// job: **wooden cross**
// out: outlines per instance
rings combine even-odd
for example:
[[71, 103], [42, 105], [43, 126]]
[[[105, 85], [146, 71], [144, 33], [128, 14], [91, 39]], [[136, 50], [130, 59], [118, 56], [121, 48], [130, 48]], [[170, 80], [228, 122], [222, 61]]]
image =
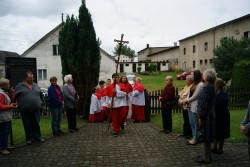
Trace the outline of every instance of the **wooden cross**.
[[116, 66], [116, 75], [118, 71], [118, 65], [120, 60], [121, 48], [123, 44], [127, 43], [128, 45], [129, 41], [123, 41], [123, 38], [124, 34], [121, 34], [121, 40], [116, 40], [115, 38], [114, 42], [117, 42], [119, 44], [118, 53], [118, 58]]

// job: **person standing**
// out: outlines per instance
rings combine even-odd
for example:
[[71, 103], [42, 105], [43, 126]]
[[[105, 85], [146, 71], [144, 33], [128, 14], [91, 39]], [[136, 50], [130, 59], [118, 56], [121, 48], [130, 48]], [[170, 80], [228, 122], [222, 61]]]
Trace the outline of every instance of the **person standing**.
[[230, 137], [230, 116], [228, 104], [228, 95], [226, 91], [222, 88], [226, 85], [222, 79], [218, 78], [217, 78], [215, 82], [215, 87], [216, 91], [215, 98], [215, 141], [212, 146], [212, 153], [217, 154], [223, 154], [223, 152], [224, 140]]
[[179, 136], [186, 138], [187, 139], [191, 137], [192, 136], [192, 132], [191, 127], [189, 121], [188, 111], [188, 107], [186, 103], [183, 102], [186, 100], [186, 99], [191, 86], [192, 86], [193, 79], [192, 75], [188, 75], [186, 78], [186, 85], [180, 93], [180, 97], [178, 101], [178, 103], [181, 107], [182, 105], [183, 121], [184, 121], [183, 126], [183, 134]]
[[45, 140], [41, 138], [41, 132], [39, 123], [40, 121], [40, 110], [42, 103], [42, 99], [43, 99], [41, 90], [37, 84], [33, 82], [34, 78], [33, 72], [29, 71], [25, 73], [25, 78], [23, 82], [21, 82], [16, 86], [14, 95], [17, 102], [18, 107], [20, 110], [21, 115], [24, 128], [26, 137], [26, 142], [29, 146], [33, 141], [38, 141], [42, 142]]
[[128, 113], [129, 111], [129, 106], [131, 103], [129, 97], [129, 93], [130, 95], [133, 90], [133, 89], [131, 85], [128, 81], [128, 80], [126, 76], [122, 76], [119, 81], [125, 88], [126, 96], [123, 98], [121, 106], [122, 118], [122, 123], [121, 128], [124, 129], [124, 125], [126, 125]]
[[134, 121], [134, 123], [138, 123], [145, 120], [145, 115], [144, 110], [145, 102], [144, 87], [141, 82], [141, 78], [140, 77], [136, 77], [135, 82], [135, 86], [134, 84], [132, 95], [132, 112], [131, 119], [135, 120]]
[[57, 84], [57, 79], [55, 76], [51, 76], [53, 77], [50, 77], [50, 82], [51, 84], [49, 88], [48, 89], [48, 104], [51, 114], [52, 119], [51, 121], [51, 125], [52, 131], [54, 136], [60, 136], [64, 134], [61, 130], [61, 118], [62, 112], [63, 98], [63, 94], [60, 88]]
[[240, 129], [241, 133], [248, 137], [248, 151], [249, 161], [250, 159], [250, 99], [249, 101], [247, 111], [245, 116], [240, 125]]
[[211, 143], [214, 142], [215, 132], [215, 112], [214, 108], [215, 94], [215, 90], [214, 83], [216, 79], [216, 74], [214, 70], [210, 69], [204, 71], [203, 76], [204, 81], [204, 85], [198, 99], [197, 106], [198, 121], [199, 129], [202, 133], [202, 135], [204, 143], [204, 156], [198, 156], [195, 158], [195, 162], [200, 163], [211, 163]]
[[119, 82], [119, 75], [115, 73], [112, 75], [113, 83], [108, 86], [107, 89], [107, 94], [109, 98], [110, 112], [112, 121], [113, 135], [115, 137], [117, 137], [121, 129], [122, 120], [121, 109], [121, 102], [124, 96], [125, 98], [126, 94], [127, 93], [121, 90], [125, 90], [125, 87], [121, 84]]
[[13, 102], [13, 93], [10, 88], [10, 82], [8, 79], [2, 78], [0, 80], [0, 153], [5, 155], [10, 153], [8, 149], [8, 138], [10, 133], [11, 127], [12, 113], [11, 109], [14, 108], [16, 108], [16, 104], [11, 102]]
[[101, 95], [96, 93], [97, 92], [97, 88], [95, 87], [93, 88], [92, 89], [92, 93], [91, 100], [90, 109], [89, 122], [92, 123], [101, 122], [102, 120], [101, 105], [102, 107], [101, 102]]
[[167, 133], [165, 134], [172, 132], [172, 107], [171, 105], [167, 103], [169, 101], [175, 97], [175, 89], [172, 82], [173, 82], [173, 77], [171, 76], [167, 76], [165, 79], [166, 85], [164, 89], [159, 97], [160, 102], [161, 102], [162, 115], [162, 119], [163, 129], [159, 132]]
[[78, 130], [78, 128], [76, 126], [76, 110], [75, 103], [78, 102], [79, 98], [79, 97], [72, 83], [73, 83], [73, 79], [71, 74], [67, 74], [69, 75], [65, 75], [64, 80], [65, 83], [63, 87], [64, 106], [64, 107], [66, 111], [68, 123], [68, 128], [69, 132], [73, 133], [73, 132]]
[[200, 93], [203, 87], [202, 79], [202, 75], [200, 71], [198, 70], [196, 70], [192, 73], [193, 77], [193, 83], [191, 87], [189, 92], [188, 93], [187, 99], [185, 101], [189, 107], [188, 110], [189, 120], [192, 132], [192, 139], [186, 142], [188, 143], [185, 144], [190, 145], [196, 145], [198, 142], [197, 127], [198, 129], [197, 114], [197, 104], [199, 96]]

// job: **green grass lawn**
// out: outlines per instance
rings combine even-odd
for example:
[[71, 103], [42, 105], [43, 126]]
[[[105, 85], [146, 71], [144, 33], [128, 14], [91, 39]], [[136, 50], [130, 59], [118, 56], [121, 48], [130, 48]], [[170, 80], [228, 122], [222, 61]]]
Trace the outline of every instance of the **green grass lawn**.
[[[13, 137], [14, 145], [18, 145], [25, 144], [25, 135], [23, 126], [21, 118], [16, 118], [12, 120], [12, 125]], [[41, 117], [40, 124], [41, 133], [43, 138], [48, 138], [53, 136], [51, 126], [51, 118], [49, 117]], [[68, 123], [67, 125], [67, 120], [66, 116], [63, 116], [62, 119], [61, 126], [61, 130], [65, 132], [67, 132], [68, 128], [67, 129]], [[87, 122], [86, 120], [78, 119], [77, 120], [77, 125], [80, 126]]]
[[[247, 137], [241, 134], [241, 133], [239, 129], [240, 124], [245, 115], [247, 109], [243, 110], [234, 110], [230, 111], [230, 120], [231, 118], [230, 125], [230, 135], [231, 135], [229, 139], [227, 139], [227, 141], [232, 142], [247, 142]], [[181, 134], [182, 133], [182, 129], [183, 123], [182, 113], [174, 113], [172, 114], [173, 120], [173, 132]], [[151, 115], [151, 122], [160, 128], [162, 128], [162, 122], [161, 115]]]

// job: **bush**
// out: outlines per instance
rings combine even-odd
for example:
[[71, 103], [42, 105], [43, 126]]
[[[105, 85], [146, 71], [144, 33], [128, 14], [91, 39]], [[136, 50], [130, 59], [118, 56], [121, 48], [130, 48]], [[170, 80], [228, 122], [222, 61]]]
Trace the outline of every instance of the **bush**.
[[183, 71], [180, 67], [176, 66], [175, 65], [172, 69], [173, 71], [177, 73], [181, 73]]
[[141, 72], [141, 75], [150, 75], [150, 72], [146, 71]]
[[232, 81], [232, 85], [242, 86], [246, 86], [250, 85], [250, 79], [249, 81], [250, 75], [250, 61], [242, 60], [244, 61], [240, 61], [236, 63], [235, 64], [233, 68]]
[[142, 67], [138, 66], [137, 69], [138, 73], [142, 73], [141, 72]]

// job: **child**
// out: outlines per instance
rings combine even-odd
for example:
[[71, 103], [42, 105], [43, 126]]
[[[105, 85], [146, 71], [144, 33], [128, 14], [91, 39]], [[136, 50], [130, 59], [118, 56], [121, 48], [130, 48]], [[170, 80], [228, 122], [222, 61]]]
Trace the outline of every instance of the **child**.
[[101, 104], [101, 98], [100, 94], [96, 93], [97, 91], [96, 87], [92, 88], [92, 93], [91, 102], [90, 109], [89, 122], [95, 123], [97, 122], [101, 122], [102, 120]]

